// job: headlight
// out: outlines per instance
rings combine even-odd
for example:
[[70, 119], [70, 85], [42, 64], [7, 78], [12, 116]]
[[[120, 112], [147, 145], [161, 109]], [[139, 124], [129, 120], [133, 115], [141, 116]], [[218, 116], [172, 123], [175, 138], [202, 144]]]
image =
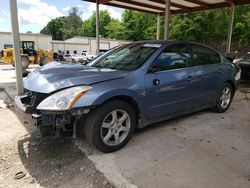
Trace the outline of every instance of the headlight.
[[235, 80], [237, 81], [240, 80], [241, 76], [241, 70], [239, 70], [235, 76]]
[[77, 86], [75, 87], [69, 88], [55, 93], [43, 100], [37, 107], [37, 109], [42, 110], [52, 110], [59, 111], [70, 110], [74, 104], [79, 98], [93, 88], [89, 87], [90, 86]]

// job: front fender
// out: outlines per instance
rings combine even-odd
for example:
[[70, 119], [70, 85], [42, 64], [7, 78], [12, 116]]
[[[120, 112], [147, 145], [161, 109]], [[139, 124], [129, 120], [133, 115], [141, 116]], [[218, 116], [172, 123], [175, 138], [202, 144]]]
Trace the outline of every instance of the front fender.
[[79, 99], [77, 101], [74, 105], [73, 108], [82, 107], [94, 106], [99, 105], [110, 99], [114, 97], [120, 96], [124, 96], [131, 97], [138, 105], [139, 107], [140, 103], [137, 102], [140, 101], [141, 101], [140, 96], [139, 96], [134, 92], [130, 90], [126, 89], [117, 89], [115, 90], [111, 90], [99, 93], [100, 92], [96, 92], [93, 90], [88, 92]]
[[146, 88], [141, 88], [133, 82], [127, 82], [127, 84], [123, 84], [125, 83], [120, 81], [122, 80], [121, 79], [115, 80], [109, 82], [96, 84], [94, 85], [93, 86], [92, 90], [91, 90], [77, 100], [73, 107], [73, 108], [86, 107], [97, 106], [102, 104], [106, 101], [110, 99], [115, 97], [124, 96], [129, 97], [134, 100], [134, 101], [137, 105], [140, 111], [140, 116], [143, 117], [147, 114], [144, 112], [146, 108], [145, 94], [146, 96], [145, 89]]

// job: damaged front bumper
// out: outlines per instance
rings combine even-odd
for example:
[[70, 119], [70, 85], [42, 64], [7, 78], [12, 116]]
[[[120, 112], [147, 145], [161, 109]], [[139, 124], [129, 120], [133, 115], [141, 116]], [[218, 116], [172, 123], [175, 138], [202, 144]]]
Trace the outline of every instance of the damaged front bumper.
[[36, 106], [27, 105], [27, 103], [31, 103], [30, 100], [30, 96], [26, 95], [22, 95], [24, 96], [15, 96], [16, 112], [19, 119], [22, 123], [31, 125], [35, 126], [41, 130], [43, 136], [57, 135], [63, 132], [71, 132], [75, 134], [74, 130], [76, 125], [77, 120], [81, 118], [83, 114], [87, 114], [90, 110], [87, 108], [77, 109], [73, 109], [69, 111], [57, 112], [33, 110], [37, 108], [36, 107]]

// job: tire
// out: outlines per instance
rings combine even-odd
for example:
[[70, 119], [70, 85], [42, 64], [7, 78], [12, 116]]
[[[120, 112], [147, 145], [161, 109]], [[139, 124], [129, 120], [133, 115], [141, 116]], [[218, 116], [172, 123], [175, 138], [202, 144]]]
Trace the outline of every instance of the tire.
[[231, 104], [233, 96], [234, 96], [234, 91], [231, 84], [229, 83], [225, 83], [220, 91], [216, 101], [216, 105], [213, 109], [215, 112], [222, 113], [227, 111]]
[[[92, 111], [88, 115], [84, 125], [84, 133], [87, 140], [90, 144], [94, 146], [99, 150], [105, 153], [113, 152], [118, 150], [125, 146], [133, 135], [136, 122], [136, 116], [134, 111], [130, 105], [123, 101], [119, 100], [112, 100], [104, 104]], [[117, 118], [113, 118], [116, 116], [113, 114], [116, 114]]]
[[[24, 70], [28, 68], [30, 63], [29, 58], [29, 57], [25, 55], [21, 55], [21, 57], [22, 69]], [[15, 62], [11, 63], [13, 67], [15, 67], [15, 63], [13, 63]]]

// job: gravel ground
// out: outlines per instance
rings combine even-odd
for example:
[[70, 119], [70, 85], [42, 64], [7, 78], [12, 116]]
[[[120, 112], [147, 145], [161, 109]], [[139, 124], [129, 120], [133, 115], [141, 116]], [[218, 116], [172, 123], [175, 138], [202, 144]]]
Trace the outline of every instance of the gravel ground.
[[[34, 127], [28, 125], [24, 125], [20, 123], [15, 114], [13, 103], [8, 98], [2, 88], [0, 91], [0, 129], [2, 130], [0, 133], [0, 187], [65, 187], [104, 188], [114, 187], [104, 178], [104, 176], [96, 170], [94, 165], [74, 146], [73, 141], [69, 138], [41, 138], [38, 130]], [[20, 176], [15, 176], [18, 172]]]

